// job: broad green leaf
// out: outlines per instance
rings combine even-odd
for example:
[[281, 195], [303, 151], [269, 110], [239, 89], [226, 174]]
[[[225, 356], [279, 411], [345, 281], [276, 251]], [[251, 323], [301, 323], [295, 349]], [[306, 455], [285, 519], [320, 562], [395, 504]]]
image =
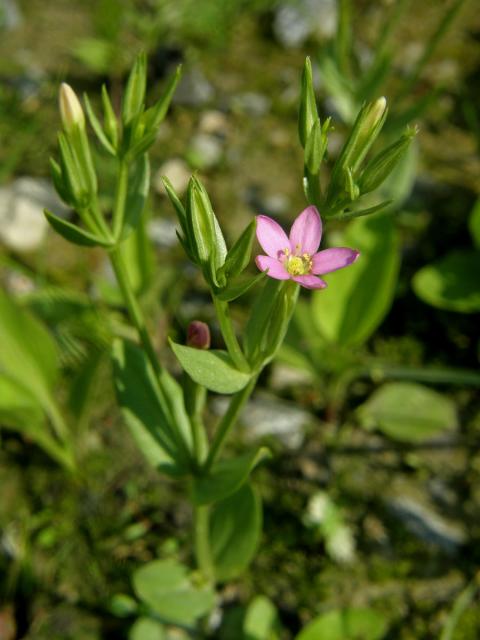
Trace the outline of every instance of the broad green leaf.
[[480, 197], [476, 202], [470, 214], [469, 221], [469, 228], [472, 239], [474, 244], [477, 249], [480, 249]]
[[121, 240], [125, 239], [137, 228], [139, 220], [145, 208], [149, 191], [150, 181], [150, 169], [148, 155], [144, 153], [136, 162], [132, 173], [129, 179], [128, 194], [125, 209], [125, 217], [122, 231], [121, 232]]
[[435, 262], [420, 269], [413, 278], [413, 288], [417, 296], [427, 303], [437, 308], [464, 313], [474, 313], [480, 311], [480, 283], [479, 279], [480, 267], [480, 251], [469, 251], [453, 251]]
[[378, 640], [383, 637], [387, 629], [387, 623], [384, 616], [370, 609], [362, 608], [345, 608], [331, 611], [316, 618], [311, 622], [296, 636], [296, 640]]
[[44, 214], [52, 228], [60, 235], [71, 243], [82, 246], [90, 246], [88, 247], [100, 246], [108, 248], [113, 246], [113, 242], [109, 240], [85, 230], [67, 221], [62, 219], [45, 209]]
[[227, 352], [218, 350], [202, 350], [175, 343], [170, 340], [171, 347], [183, 368], [194, 381], [210, 390], [214, 391], [218, 393], [229, 394], [235, 393], [242, 389], [251, 380], [251, 375], [247, 373], [239, 371], [234, 364]]
[[362, 344], [370, 337], [380, 324], [389, 310], [394, 297], [400, 259], [397, 234], [391, 217], [383, 217], [358, 219], [351, 223], [341, 242], [343, 246], [351, 247], [360, 251], [360, 255], [356, 263], [325, 277], [329, 285], [327, 289], [315, 292], [312, 297], [312, 319], [326, 341], [348, 346]]
[[173, 560], [156, 560], [143, 566], [134, 573], [133, 584], [136, 595], [142, 600], [159, 616], [164, 620], [169, 622], [189, 625], [199, 618], [205, 615], [213, 608], [215, 600], [215, 594], [209, 586], [197, 587], [192, 584], [186, 567]]
[[141, 617], [134, 623], [129, 632], [129, 640], [166, 640], [167, 637], [163, 625], [152, 618]]
[[195, 504], [199, 505], [217, 502], [226, 498], [238, 490], [248, 479], [251, 473], [260, 462], [271, 455], [269, 450], [265, 447], [261, 447], [239, 457], [220, 461], [214, 465], [211, 471], [206, 475], [195, 478], [192, 489], [192, 498]]
[[169, 475], [178, 475], [186, 472], [186, 452], [191, 447], [189, 425], [183, 404], [183, 397], [177, 383], [165, 372], [158, 382], [143, 351], [131, 343], [119, 340], [114, 343], [113, 351], [114, 379], [118, 400], [127, 425], [137, 445], [150, 463]]
[[277, 611], [273, 603], [266, 597], [261, 595], [255, 597], [248, 607], [243, 624], [244, 640], [276, 640], [280, 637], [277, 632], [279, 624]]
[[386, 384], [372, 394], [366, 402], [358, 408], [358, 412], [362, 425], [368, 429], [377, 428], [390, 437], [407, 442], [418, 442], [426, 440], [444, 430], [457, 428], [457, 416], [454, 403], [446, 396], [421, 385], [407, 382], [399, 382]]
[[211, 515], [210, 538], [215, 574], [218, 580], [223, 581], [229, 580], [238, 576], [247, 568], [254, 556], [258, 546], [262, 527], [262, 516], [261, 501], [249, 484], [245, 484], [240, 490], [215, 506]]

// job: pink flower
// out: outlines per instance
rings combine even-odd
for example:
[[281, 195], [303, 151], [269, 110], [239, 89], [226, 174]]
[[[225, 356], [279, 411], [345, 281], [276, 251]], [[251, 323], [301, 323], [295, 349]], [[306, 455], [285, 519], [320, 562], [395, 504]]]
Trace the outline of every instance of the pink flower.
[[359, 252], [349, 248], [332, 248], [317, 252], [322, 234], [322, 222], [316, 207], [310, 205], [297, 217], [292, 226], [289, 237], [273, 219], [263, 215], [257, 216], [257, 228], [256, 233], [258, 241], [267, 255], [260, 255], [256, 257], [256, 265], [262, 271], [268, 271], [267, 275], [275, 279], [283, 280], [292, 279], [308, 289], [321, 289], [326, 287], [327, 283], [317, 276], [323, 275], [350, 265], [357, 259]]

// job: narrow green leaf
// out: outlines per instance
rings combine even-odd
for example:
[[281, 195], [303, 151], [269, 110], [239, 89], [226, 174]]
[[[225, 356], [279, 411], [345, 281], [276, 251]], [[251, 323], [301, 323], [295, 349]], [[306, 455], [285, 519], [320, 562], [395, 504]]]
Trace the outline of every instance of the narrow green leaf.
[[261, 447], [245, 454], [239, 457], [223, 460], [216, 463], [208, 474], [194, 479], [192, 490], [192, 498], [194, 503], [198, 505], [213, 503], [223, 500], [238, 490], [248, 479], [251, 473], [260, 462], [272, 455], [266, 447]]
[[358, 182], [361, 194], [365, 194], [373, 191], [382, 184], [391, 173], [397, 165], [402, 157], [407, 151], [416, 133], [416, 129], [408, 129], [396, 142], [386, 148], [372, 159], [367, 165]]
[[50, 165], [51, 175], [52, 179], [55, 189], [62, 200], [67, 204], [71, 206], [75, 205], [74, 204], [74, 197], [70, 190], [69, 185], [67, 181], [64, 177], [62, 170], [59, 164], [51, 157], [49, 161]]
[[56, 232], [70, 242], [77, 245], [90, 247], [99, 246], [107, 248], [114, 246], [113, 241], [108, 240], [83, 229], [55, 215], [46, 209], [44, 209], [44, 213], [49, 223]]
[[235, 393], [245, 387], [251, 378], [251, 374], [240, 371], [236, 368], [230, 357], [226, 351], [214, 350], [202, 350], [178, 344], [170, 340], [170, 345], [183, 368], [194, 381], [210, 390], [220, 393], [229, 394]]
[[141, 114], [144, 103], [146, 88], [147, 62], [145, 53], [141, 53], [136, 59], [132, 68], [127, 84], [122, 104], [122, 120], [125, 126], [130, 124], [133, 119]]
[[97, 117], [94, 112], [90, 102], [86, 93], [84, 95], [84, 101], [86, 109], [87, 114], [91, 125], [98, 139], [107, 152], [114, 156], [117, 154], [115, 149], [104, 132], [100, 123]]
[[151, 464], [167, 474], [174, 476], [181, 475], [187, 472], [187, 462], [184, 455], [184, 450], [179, 444], [180, 439], [187, 443], [185, 429], [189, 430], [188, 419], [182, 409], [176, 382], [170, 379], [167, 373], [160, 383], [156, 378], [146, 357], [141, 349], [130, 343], [118, 340], [113, 347], [114, 380], [118, 401], [128, 427], [140, 450]]
[[228, 280], [241, 274], [249, 264], [256, 231], [256, 219], [253, 219], [245, 229], [232, 247], [228, 252], [223, 266], [220, 271], [225, 274]]
[[420, 269], [413, 278], [413, 288], [417, 296], [427, 303], [437, 308], [463, 313], [474, 313], [480, 311], [480, 289], [479, 284], [480, 262], [480, 251], [453, 251], [435, 262]]
[[302, 74], [300, 102], [298, 124], [299, 137], [302, 147], [305, 147], [311, 131], [317, 121], [320, 126], [313, 84], [312, 70], [310, 58], [307, 56]]
[[106, 135], [112, 146], [116, 151], [118, 144], [118, 124], [116, 116], [113, 109], [107, 89], [103, 84], [101, 92], [104, 115], [104, 128]]
[[191, 625], [199, 618], [210, 612], [215, 602], [215, 595], [210, 586], [197, 587], [193, 585], [186, 567], [173, 560], [156, 560], [144, 565], [133, 574], [133, 585], [136, 595], [153, 610], [158, 617], [167, 622], [186, 625]]
[[145, 128], [147, 131], [156, 130], [163, 120], [164, 119], [181, 76], [182, 65], [179, 65], [174, 73], [169, 80], [162, 96], [156, 104], [145, 112]]
[[128, 192], [125, 209], [125, 216], [120, 238], [123, 241], [137, 228], [139, 220], [145, 208], [148, 196], [150, 184], [150, 167], [147, 153], [145, 154], [135, 163], [132, 174], [129, 176], [128, 187]]
[[326, 149], [326, 137], [323, 136], [321, 127], [320, 126], [320, 122], [317, 118], [308, 136], [305, 148], [305, 163], [311, 174], [316, 175], [320, 170], [321, 163]]
[[246, 293], [251, 287], [260, 282], [268, 275], [264, 272], [262, 272], [253, 277], [237, 279], [233, 282], [222, 289], [215, 293], [216, 297], [223, 301], [228, 302], [235, 300]]
[[455, 405], [448, 397], [421, 385], [408, 382], [393, 382], [385, 384], [372, 394], [368, 400], [358, 408], [358, 412], [362, 425], [368, 429], [378, 429], [387, 435], [398, 440], [406, 442], [422, 442], [443, 431], [455, 429], [458, 423]]
[[[257, 550], [260, 538], [262, 526], [262, 511], [260, 499], [249, 484], [244, 484], [238, 491], [215, 506], [211, 514], [210, 537], [215, 576], [220, 581], [230, 580], [242, 574], [251, 562]], [[253, 627], [253, 621], [251, 616], [248, 624]]]

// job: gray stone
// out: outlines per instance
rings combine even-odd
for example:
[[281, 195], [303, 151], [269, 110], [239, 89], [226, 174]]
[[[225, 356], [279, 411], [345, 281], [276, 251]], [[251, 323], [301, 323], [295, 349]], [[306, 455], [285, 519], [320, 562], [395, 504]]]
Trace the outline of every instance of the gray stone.
[[386, 500], [389, 510], [404, 524], [405, 528], [418, 538], [441, 549], [447, 553], [453, 554], [467, 541], [467, 534], [463, 524], [457, 521], [453, 521], [438, 512], [427, 495], [422, 492], [418, 487], [411, 487], [401, 482], [395, 485], [391, 495]]
[[21, 252], [33, 251], [41, 245], [47, 233], [48, 224], [43, 214], [43, 209], [47, 208], [57, 215], [65, 217], [69, 210], [60, 202], [51, 184], [43, 179], [28, 177], [17, 178], [11, 185], [0, 187], [0, 240], [10, 249]]
[[336, 0], [297, 0], [294, 4], [290, 3], [282, 4], [276, 12], [274, 19], [273, 30], [278, 41], [286, 48], [297, 48], [302, 46], [309, 37], [313, 36], [319, 39], [331, 38], [336, 31], [337, 13]]
[[[274, 436], [288, 449], [296, 450], [302, 446], [305, 435], [305, 427], [312, 422], [312, 416], [306, 411], [300, 409], [295, 405], [279, 400], [276, 397], [261, 393], [247, 403], [240, 420], [245, 427], [245, 435], [248, 440], [254, 441], [267, 436]], [[222, 413], [226, 410], [228, 403], [227, 398], [217, 398], [213, 403], [213, 410], [218, 413]]]
[[165, 176], [168, 178], [178, 195], [183, 195], [186, 191], [191, 174], [188, 165], [180, 158], [174, 158], [163, 163], [156, 173], [153, 180], [153, 185], [158, 194], [167, 195], [163, 184], [162, 177]]
[[212, 168], [218, 164], [222, 158], [223, 154], [223, 141], [216, 136], [204, 133], [198, 133], [193, 137], [188, 151], [187, 156], [192, 165], [197, 168], [204, 169]]
[[208, 110], [201, 115], [198, 128], [201, 133], [212, 134], [223, 137], [228, 133], [228, 119], [225, 113], [217, 110]]
[[212, 101], [214, 96], [214, 88], [206, 78], [201, 70], [197, 68], [186, 72], [182, 77], [173, 97], [173, 103], [193, 107], [200, 107]]
[[232, 98], [232, 109], [244, 113], [253, 117], [261, 117], [268, 113], [271, 107], [271, 99], [267, 96], [263, 94], [254, 92], [245, 92]]
[[154, 218], [148, 222], [148, 234], [153, 243], [160, 248], [170, 248], [174, 246], [179, 242], [176, 233], [177, 227], [176, 222], [168, 218]]
[[7, 30], [12, 30], [17, 28], [22, 25], [23, 19], [20, 10], [15, 0], [0, 0], [0, 28]]

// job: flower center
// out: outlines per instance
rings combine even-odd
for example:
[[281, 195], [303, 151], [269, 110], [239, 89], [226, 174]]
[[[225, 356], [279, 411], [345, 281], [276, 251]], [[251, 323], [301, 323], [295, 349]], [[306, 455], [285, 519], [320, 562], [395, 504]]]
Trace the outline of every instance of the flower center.
[[290, 275], [295, 276], [305, 275], [311, 273], [312, 265], [312, 259], [310, 255], [306, 253], [302, 255], [291, 255], [290, 250], [286, 249], [284, 253], [285, 257], [284, 265], [287, 271]]

